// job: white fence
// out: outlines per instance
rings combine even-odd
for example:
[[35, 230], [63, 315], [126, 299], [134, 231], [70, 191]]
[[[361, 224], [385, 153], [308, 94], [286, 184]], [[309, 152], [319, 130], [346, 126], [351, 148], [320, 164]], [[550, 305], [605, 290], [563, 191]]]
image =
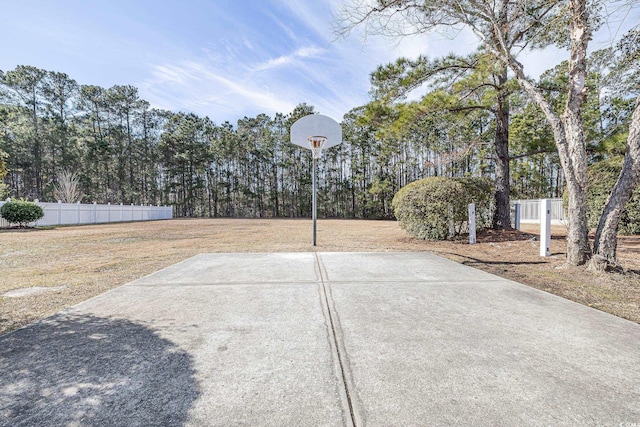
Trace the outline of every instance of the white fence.
[[[540, 223], [540, 199], [534, 199], [532, 200], [515, 200], [511, 201], [512, 207], [516, 204], [520, 204], [521, 223]], [[565, 216], [562, 199], [559, 198], [555, 199], [551, 199], [551, 223], [560, 225], [565, 223]]]
[[[48, 203], [38, 202], [36, 203], [44, 209], [44, 217], [32, 225], [40, 226], [90, 224], [130, 221], [142, 221], [166, 219], [171, 219], [173, 216], [173, 208], [170, 206], [142, 206], [117, 204], [115, 205], [107, 204], [53, 203]], [[0, 227], [10, 226], [4, 219], [0, 218]], [[0, 200], [0, 207], [6, 202]]]

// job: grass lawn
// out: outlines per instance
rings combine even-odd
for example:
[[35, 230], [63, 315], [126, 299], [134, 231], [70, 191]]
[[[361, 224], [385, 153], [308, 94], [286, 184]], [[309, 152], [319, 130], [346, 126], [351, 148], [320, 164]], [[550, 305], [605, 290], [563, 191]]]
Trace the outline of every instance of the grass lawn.
[[478, 236], [478, 244], [470, 245], [465, 241], [428, 242], [411, 239], [394, 221], [342, 220], [318, 220], [318, 246], [311, 246], [311, 221], [279, 219], [184, 219], [177, 220], [65, 227], [29, 230], [0, 230], [0, 333], [7, 332], [57, 312], [101, 293], [199, 253], [217, 252], [378, 251], [427, 251], [561, 296], [640, 323], [640, 237], [621, 237], [619, 254], [626, 273], [592, 274], [582, 268], [564, 267], [565, 252], [564, 229], [555, 226], [550, 258], [539, 258], [539, 243], [536, 239], [536, 226], [529, 226], [523, 231], [497, 232], [489, 231]]

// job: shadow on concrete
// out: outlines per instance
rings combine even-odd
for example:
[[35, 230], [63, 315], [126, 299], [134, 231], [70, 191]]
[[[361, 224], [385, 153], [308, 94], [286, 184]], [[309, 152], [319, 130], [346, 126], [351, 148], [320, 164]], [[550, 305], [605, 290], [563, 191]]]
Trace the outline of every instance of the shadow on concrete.
[[189, 409], [200, 394], [192, 359], [190, 355], [146, 326], [126, 320], [105, 318], [83, 315], [66, 315], [62, 314], [0, 337], [0, 426], [67, 425], [133, 426], [142, 425], [167, 426], [181, 425], [186, 421]]

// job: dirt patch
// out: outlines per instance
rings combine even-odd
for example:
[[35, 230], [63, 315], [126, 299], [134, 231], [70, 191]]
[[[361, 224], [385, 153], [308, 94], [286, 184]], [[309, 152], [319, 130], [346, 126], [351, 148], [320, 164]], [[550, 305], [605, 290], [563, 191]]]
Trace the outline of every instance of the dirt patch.
[[463, 240], [443, 242], [426, 242], [411, 238], [393, 221], [337, 220], [318, 220], [318, 246], [311, 246], [311, 220], [194, 219], [66, 227], [31, 231], [7, 230], [0, 232], [0, 294], [24, 288], [59, 288], [52, 292], [40, 293], [14, 298], [0, 297], [0, 333], [7, 332], [54, 313], [111, 289], [199, 253], [214, 252], [391, 251], [428, 251], [500, 276], [526, 284], [634, 321], [640, 322], [640, 238], [623, 236], [620, 240], [620, 261], [627, 269], [625, 273], [593, 274], [582, 268], [563, 268], [566, 250], [564, 227], [552, 227], [552, 257], [540, 258], [536, 226], [524, 225], [522, 231], [497, 232], [492, 230], [478, 234], [478, 243], [474, 246]]

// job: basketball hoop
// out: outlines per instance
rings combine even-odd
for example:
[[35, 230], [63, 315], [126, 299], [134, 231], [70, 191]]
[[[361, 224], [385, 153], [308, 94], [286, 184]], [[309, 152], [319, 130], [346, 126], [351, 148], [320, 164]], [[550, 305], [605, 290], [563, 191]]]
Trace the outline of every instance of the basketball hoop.
[[307, 138], [309, 145], [310, 150], [311, 148], [313, 159], [319, 159], [325, 144], [327, 142], [327, 138], [324, 136], [311, 136]]
[[313, 164], [312, 167], [312, 209], [313, 231], [313, 245], [316, 246], [317, 194], [317, 161], [320, 157], [324, 148], [329, 148], [342, 143], [342, 130], [340, 125], [336, 121], [329, 117], [316, 114], [310, 114], [299, 119], [290, 127], [290, 139], [293, 144], [312, 151]]

